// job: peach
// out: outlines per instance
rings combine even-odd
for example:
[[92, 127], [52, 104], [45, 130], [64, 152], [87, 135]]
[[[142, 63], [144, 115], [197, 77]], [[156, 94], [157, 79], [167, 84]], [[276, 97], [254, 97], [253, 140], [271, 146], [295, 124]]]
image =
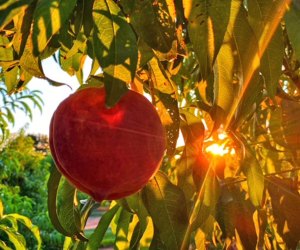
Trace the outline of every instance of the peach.
[[119, 199], [125, 197], [138, 191], [146, 185], [149, 179], [153, 177], [159, 168], [166, 148], [165, 132], [159, 117], [153, 105], [142, 95], [133, 91], [129, 90], [113, 108], [105, 108], [105, 88], [90, 87], [78, 91], [67, 98], [59, 105], [52, 118], [50, 129], [50, 149], [58, 169], [76, 188], [90, 195], [97, 201]]

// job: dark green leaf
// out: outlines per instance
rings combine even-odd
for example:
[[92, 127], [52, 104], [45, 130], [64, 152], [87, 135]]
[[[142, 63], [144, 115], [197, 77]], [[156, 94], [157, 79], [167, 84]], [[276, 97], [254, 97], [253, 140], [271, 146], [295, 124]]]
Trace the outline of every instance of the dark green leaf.
[[134, 77], [136, 71], [138, 50], [137, 49], [137, 44], [135, 35], [125, 17], [116, 3], [112, 0], [107, 0], [103, 1], [94, 1], [93, 11], [94, 29], [93, 33], [94, 51], [96, 57], [104, 73], [104, 79], [106, 91], [106, 104], [109, 108], [115, 105], [127, 90], [126, 84], [130, 83]]
[[194, 49], [196, 55], [200, 65], [200, 71], [203, 79], [206, 79], [209, 74], [211, 73], [214, 62], [221, 46], [223, 42], [224, 37], [229, 21], [230, 13], [231, 1], [214, 0], [208, 2], [208, 1], [197, 0], [195, 1], [184, 0], [183, 5], [185, 8], [185, 16], [188, 21], [188, 34]]
[[154, 2], [150, 0], [143, 1], [135, 0], [122, 0], [121, 4], [129, 16], [132, 24], [139, 37], [147, 43], [150, 47], [159, 52], [167, 55], [163, 56], [169, 59], [175, 58], [177, 53], [177, 44], [175, 26], [175, 15], [174, 2], [169, 0], [158, 1]]
[[40, 0], [37, 4], [34, 14], [33, 31], [33, 53], [38, 56], [46, 47], [52, 36], [57, 33], [64, 24], [68, 19], [74, 8], [77, 2], [76, 0], [51, 0], [53, 1], [45, 0]]
[[183, 192], [176, 186], [171, 183], [166, 175], [162, 172], [158, 172], [154, 178], [150, 180], [142, 192], [143, 201], [149, 213], [153, 220], [154, 225], [157, 229], [161, 240], [163, 242], [167, 249], [180, 249], [181, 243], [183, 239], [184, 233], [186, 229], [188, 221], [187, 214], [187, 209], [184, 200], [185, 200]]
[[64, 229], [72, 235], [75, 235], [80, 236], [81, 239], [85, 239], [82, 233], [82, 227], [79, 213], [78, 208], [77, 193], [75, 187], [70, 184], [65, 178], [64, 181], [59, 191], [59, 198], [62, 202], [59, 202], [58, 211], [58, 217], [60, 222]]
[[292, 3], [289, 9], [286, 13], [285, 17], [286, 25], [287, 32], [291, 43], [292, 43], [297, 59], [300, 60], [300, 9], [296, 7], [295, 3]]
[[295, 185], [291, 179], [286, 179], [273, 176], [266, 178], [268, 191], [271, 197], [272, 209], [273, 211], [274, 221], [277, 225], [277, 229], [279, 233], [286, 243], [289, 250], [290, 249], [296, 249], [298, 243], [300, 239], [300, 219], [299, 215], [300, 209], [300, 196], [297, 188], [297, 184]]
[[255, 249], [257, 240], [257, 236], [253, 219], [253, 214], [255, 209], [249, 200], [246, 200], [242, 192], [237, 188], [233, 186], [229, 187], [224, 187], [222, 188], [217, 210], [217, 215], [216, 217], [219, 224], [225, 237], [229, 239], [235, 236], [235, 230], [237, 230], [242, 243], [245, 249]]

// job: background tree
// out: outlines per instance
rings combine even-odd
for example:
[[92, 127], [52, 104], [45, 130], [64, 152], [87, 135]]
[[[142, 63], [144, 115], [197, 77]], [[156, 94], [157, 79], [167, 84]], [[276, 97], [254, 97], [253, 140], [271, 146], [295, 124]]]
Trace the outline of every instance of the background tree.
[[[165, 157], [160, 171], [141, 192], [122, 200], [111, 203], [111, 208], [102, 218], [94, 233], [87, 240], [83, 233], [83, 228], [94, 202], [90, 199], [83, 205], [76, 202], [76, 189], [65, 182], [59, 186], [60, 174], [53, 168], [49, 181], [49, 216], [57, 229], [68, 237], [66, 243], [78, 248], [97, 249], [100, 245], [106, 229], [110, 226], [115, 234], [115, 248], [188, 249], [189, 244], [192, 248], [218, 247], [236, 244], [247, 249], [278, 247], [279, 242], [284, 242], [284, 247], [295, 249], [299, 241], [299, 212], [300, 208], [299, 189], [299, 131], [299, 120], [295, 118], [299, 108], [299, 31], [300, 9], [297, 1], [279, 0], [250, 1], [230, 0], [191, 1], [109, 0], [60, 0], [7, 1], [0, 5], [0, 63], [9, 93], [20, 90], [33, 76], [48, 80], [52, 84], [60, 84], [45, 76], [40, 62], [51, 55], [69, 75], [75, 75], [81, 84], [104, 85], [107, 93], [106, 104], [112, 106], [117, 103], [129, 87], [139, 92], [150, 94], [167, 132], [168, 143]], [[82, 69], [88, 56], [92, 59], [92, 67], [88, 79], [84, 83]], [[206, 150], [212, 143], [219, 143], [211, 146], [222, 150], [222, 157], [209, 155]], [[181, 130], [185, 144], [181, 147], [175, 147]], [[63, 200], [56, 207], [57, 189], [61, 191], [57, 197]]]

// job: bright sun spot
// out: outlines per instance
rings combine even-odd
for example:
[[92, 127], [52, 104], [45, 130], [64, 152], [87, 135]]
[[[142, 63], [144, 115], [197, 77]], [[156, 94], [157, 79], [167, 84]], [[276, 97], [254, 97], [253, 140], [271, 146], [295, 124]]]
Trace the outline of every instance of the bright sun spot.
[[228, 137], [226, 133], [222, 131], [217, 134], [218, 142], [212, 143], [213, 141], [213, 139], [211, 138], [207, 140], [213, 144], [211, 144], [205, 147], [205, 152], [209, 153], [210, 154], [221, 156], [223, 156], [227, 154], [233, 155], [236, 153], [234, 148], [228, 146]]
[[211, 154], [217, 155], [224, 156], [224, 155], [229, 153], [229, 148], [224, 148], [224, 145], [220, 145], [216, 143], [215, 143], [211, 145], [207, 147], [206, 147], [205, 151], [208, 153], [213, 153]]

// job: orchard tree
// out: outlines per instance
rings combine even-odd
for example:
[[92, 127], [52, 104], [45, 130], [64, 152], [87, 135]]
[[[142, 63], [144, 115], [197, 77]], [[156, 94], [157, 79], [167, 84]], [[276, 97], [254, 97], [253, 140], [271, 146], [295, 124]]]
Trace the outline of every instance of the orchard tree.
[[[116, 196], [118, 200], [111, 201], [109, 211], [103, 215], [93, 234], [88, 237], [84, 234], [85, 224], [96, 202], [91, 198], [84, 202], [77, 202], [77, 188], [92, 195], [98, 190], [94, 183], [109, 178], [108, 170], [91, 173], [88, 181], [79, 179], [80, 173], [92, 169], [85, 166], [75, 166], [74, 174], [69, 168], [67, 156], [82, 134], [73, 132], [70, 136], [61, 131], [69, 128], [61, 110], [54, 116], [50, 131], [53, 135], [52, 150], [58, 169], [53, 168], [48, 185], [49, 216], [57, 230], [66, 235], [65, 248], [72, 249], [98, 249], [109, 226], [115, 234], [115, 249], [218, 249], [222, 248], [245, 249], [296, 249], [300, 239], [299, 152], [300, 134], [299, 130], [300, 44], [300, 7], [298, 1], [275, 0], [191, 0], [32, 0], [14, 1], [10, 0], [0, 4], [0, 66], [9, 94], [19, 91], [34, 77], [47, 80], [54, 85], [62, 85], [44, 74], [40, 61], [52, 56], [65, 72], [76, 76], [82, 87], [105, 88], [105, 106], [100, 96], [86, 95], [86, 99], [74, 104], [72, 113], [65, 107], [66, 119], [82, 113], [82, 119], [76, 118], [76, 128], [86, 128], [88, 139], [93, 137], [88, 130], [93, 128], [92, 111], [98, 114], [94, 106], [89, 111], [86, 105], [93, 99], [110, 114], [118, 105], [122, 106], [129, 93], [133, 91], [146, 95], [150, 98], [164, 128], [166, 137], [166, 149], [158, 171], [141, 190], [127, 196]], [[116, 141], [104, 140], [110, 149], [109, 165], [121, 153], [129, 168], [145, 157], [143, 147], [135, 147], [135, 154], [124, 154], [111, 146]], [[114, 176], [115, 184], [138, 182], [140, 176], [133, 170], [130, 175]], [[93, 61], [87, 80], [82, 77], [87, 57]], [[85, 162], [98, 150], [94, 147], [92, 152], [82, 151], [80, 161]], [[97, 146], [100, 155], [106, 146], [99, 145], [91, 140], [92, 144]], [[125, 116], [114, 116], [114, 121], [130, 119]], [[129, 110], [142, 104], [132, 101]], [[181, 133], [184, 143], [176, 144]], [[112, 185], [108, 180], [107, 189], [111, 191]], [[107, 164], [107, 154], [101, 164]], [[147, 169], [148, 163], [139, 167]], [[79, 158], [77, 150], [73, 157]], [[139, 123], [134, 127], [140, 131]], [[126, 144], [132, 149], [131, 141]]]

